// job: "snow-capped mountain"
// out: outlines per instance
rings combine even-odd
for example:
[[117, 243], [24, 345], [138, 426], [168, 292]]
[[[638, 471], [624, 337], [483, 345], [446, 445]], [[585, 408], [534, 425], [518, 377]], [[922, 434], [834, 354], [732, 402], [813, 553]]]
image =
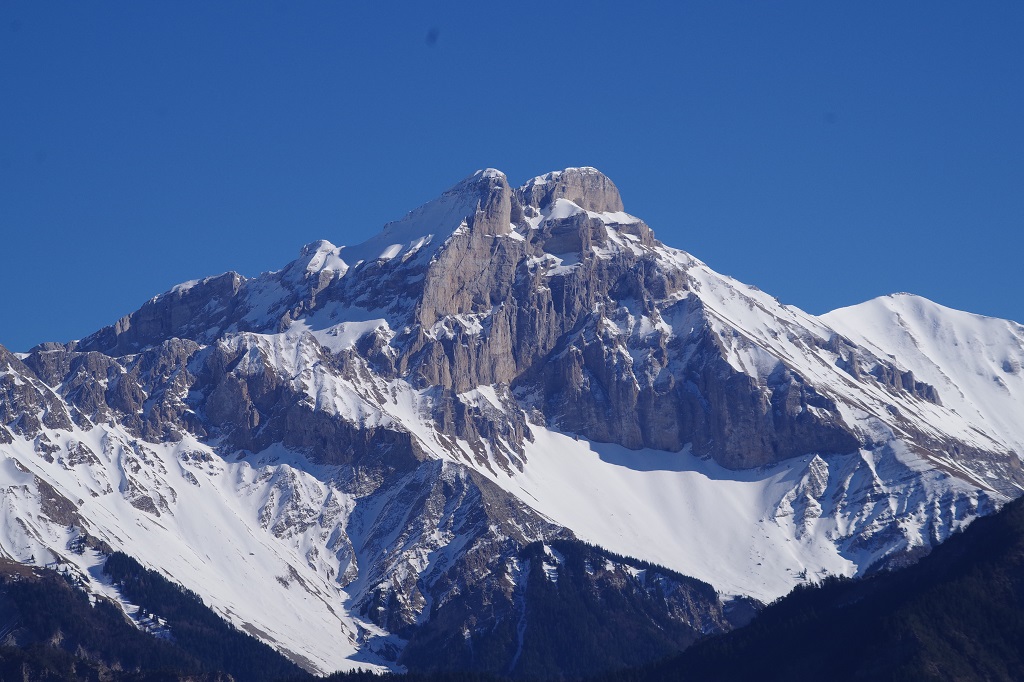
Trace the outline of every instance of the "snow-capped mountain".
[[897, 296], [814, 317], [712, 270], [695, 257], [658, 242], [647, 224], [626, 212], [613, 182], [593, 168], [572, 168], [538, 177], [515, 189], [498, 170], [480, 171], [358, 246], [313, 243], [281, 270], [249, 279], [233, 272], [176, 286], [121, 320], [76, 343], [43, 345], [19, 356], [0, 349], [0, 485], [4, 488], [0, 553], [23, 563], [64, 564], [83, 574], [95, 592], [121, 599], [97, 568], [108, 548], [124, 551], [200, 594], [219, 614], [315, 671], [363, 666], [466, 667], [515, 674], [531, 669], [538, 644], [529, 619], [539, 575], [558, 589], [633, 594], [622, 613], [655, 629], [680, 628], [677, 642], [733, 627], [736, 597], [772, 600], [799, 583], [830, 574], [854, 575], [922, 553], [963, 525], [1021, 493], [1024, 444], [1024, 327], [943, 308], [917, 297]]

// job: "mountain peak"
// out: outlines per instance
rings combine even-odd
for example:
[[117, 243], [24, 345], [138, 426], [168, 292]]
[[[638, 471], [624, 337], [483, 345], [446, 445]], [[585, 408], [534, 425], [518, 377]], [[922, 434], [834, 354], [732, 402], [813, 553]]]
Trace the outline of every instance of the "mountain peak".
[[329, 241], [321, 239], [310, 243], [302, 247], [299, 258], [286, 267], [286, 277], [292, 280], [298, 280], [308, 275], [325, 271], [343, 274], [349, 266], [339, 257], [340, 249]]
[[429, 246], [435, 249], [450, 235], [462, 227], [484, 231], [490, 234], [506, 234], [511, 231], [510, 218], [512, 192], [505, 175], [497, 170], [490, 168], [477, 171], [448, 189], [438, 197], [414, 209], [401, 219], [386, 224], [381, 232], [360, 244], [343, 248], [341, 255], [350, 266], [360, 261], [387, 260], [417, 251]]
[[467, 180], [471, 180], [479, 178], [482, 179], [487, 179], [498, 178], [507, 180], [506, 175], [500, 170], [493, 168], [486, 168], [484, 169], [478, 170], [470, 176]]
[[481, 169], [460, 181], [434, 199], [409, 212], [405, 217], [387, 224], [380, 233], [360, 244], [342, 248], [341, 257], [350, 267], [360, 261], [388, 260], [427, 248], [432, 252], [451, 234], [462, 228], [475, 233], [499, 236], [512, 232], [513, 204], [528, 206], [541, 210], [555, 206], [559, 199], [566, 200], [585, 210], [600, 213], [615, 213], [624, 211], [617, 187], [609, 178], [593, 167], [570, 167], [533, 178], [520, 188], [513, 190], [503, 172], [494, 168]]
[[531, 179], [516, 191], [522, 203], [540, 209], [545, 208], [561, 198], [567, 199], [586, 210], [600, 213], [611, 212], [620, 212], [624, 210], [619, 192], [612, 180], [593, 167], [571, 167], [558, 171], [554, 171]]

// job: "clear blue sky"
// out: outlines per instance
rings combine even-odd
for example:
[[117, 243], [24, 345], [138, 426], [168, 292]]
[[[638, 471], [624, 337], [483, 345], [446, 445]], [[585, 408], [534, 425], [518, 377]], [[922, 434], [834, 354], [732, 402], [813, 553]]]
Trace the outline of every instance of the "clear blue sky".
[[177, 282], [234, 269], [248, 276], [282, 267], [310, 240], [355, 243], [480, 167], [500, 167], [514, 183], [565, 166], [596, 165], [619, 185], [627, 210], [647, 220], [661, 240], [815, 314], [895, 291], [913, 291], [948, 306], [1024, 321], [1024, 2], [674, 2], [670, 3], [452, 2], [6, 2], [0, 11], [0, 343], [19, 351], [45, 340], [73, 340], [111, 322]]

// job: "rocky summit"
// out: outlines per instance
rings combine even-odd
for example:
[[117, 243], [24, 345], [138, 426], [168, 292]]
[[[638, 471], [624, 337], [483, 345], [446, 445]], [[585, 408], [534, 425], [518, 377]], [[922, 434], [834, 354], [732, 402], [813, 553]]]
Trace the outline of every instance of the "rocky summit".
[[[1016, 323], [957, 312], [912, 295], [896, 295], [815, 317], [715, 271], [690, 254], [660, 243], [647, 223], [626, 212], [615, 183], [594, 168], [567, 168], [513, 187], [499, 170], [479, 171], [357, 246], [313, 242], [281, 270], [249, 278], [233, 272], [181, 284], [86, 338], [15, 354], [0, 348], [0, 555], [16, 562], [60, 567], [97, 598], [113, 599], [137, 623], [137, 607], [98, 568], [111, 551], [121, 551], [197, 593], [217, 614], [314, 673], [370, 666], [399, 670], [467, 669], [520, 677], [585, 674], [652, 659], [743, 623], [752, 608], [826, 575], [857, 575], [910, 562], [980, 515], [991, 513], [1024, 490], [1024, 329]], [[578, 656], [558, 658], [552, 637], [584, 616], [644, 633], [645, 648], [607, 631], [574, 641]]]

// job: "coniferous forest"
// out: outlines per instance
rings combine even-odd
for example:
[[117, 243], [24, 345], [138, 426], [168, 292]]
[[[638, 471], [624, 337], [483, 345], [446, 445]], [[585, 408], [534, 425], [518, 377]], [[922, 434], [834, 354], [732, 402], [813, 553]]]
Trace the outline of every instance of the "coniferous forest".
[[258, 682], [303, 674], [301, 669], [253, 637], [234, 628], [208, 609], [197, 596], [138, 564], [134, 559], [116, 552], [108, 557], [104, 568], [128, 600], [152, 614], [158, 614], [172, 637], [157, 637], [130, 624], [120, 607], [100, 598], [92, 605], [88, 596], [72, 584], [73, 580], [54, 571], [32, 570], [9, 562], [0, 566], [0, 632], [17, 644], [0, 648], [0, 679], [149, 681], [180, 680], [250, 680]]

